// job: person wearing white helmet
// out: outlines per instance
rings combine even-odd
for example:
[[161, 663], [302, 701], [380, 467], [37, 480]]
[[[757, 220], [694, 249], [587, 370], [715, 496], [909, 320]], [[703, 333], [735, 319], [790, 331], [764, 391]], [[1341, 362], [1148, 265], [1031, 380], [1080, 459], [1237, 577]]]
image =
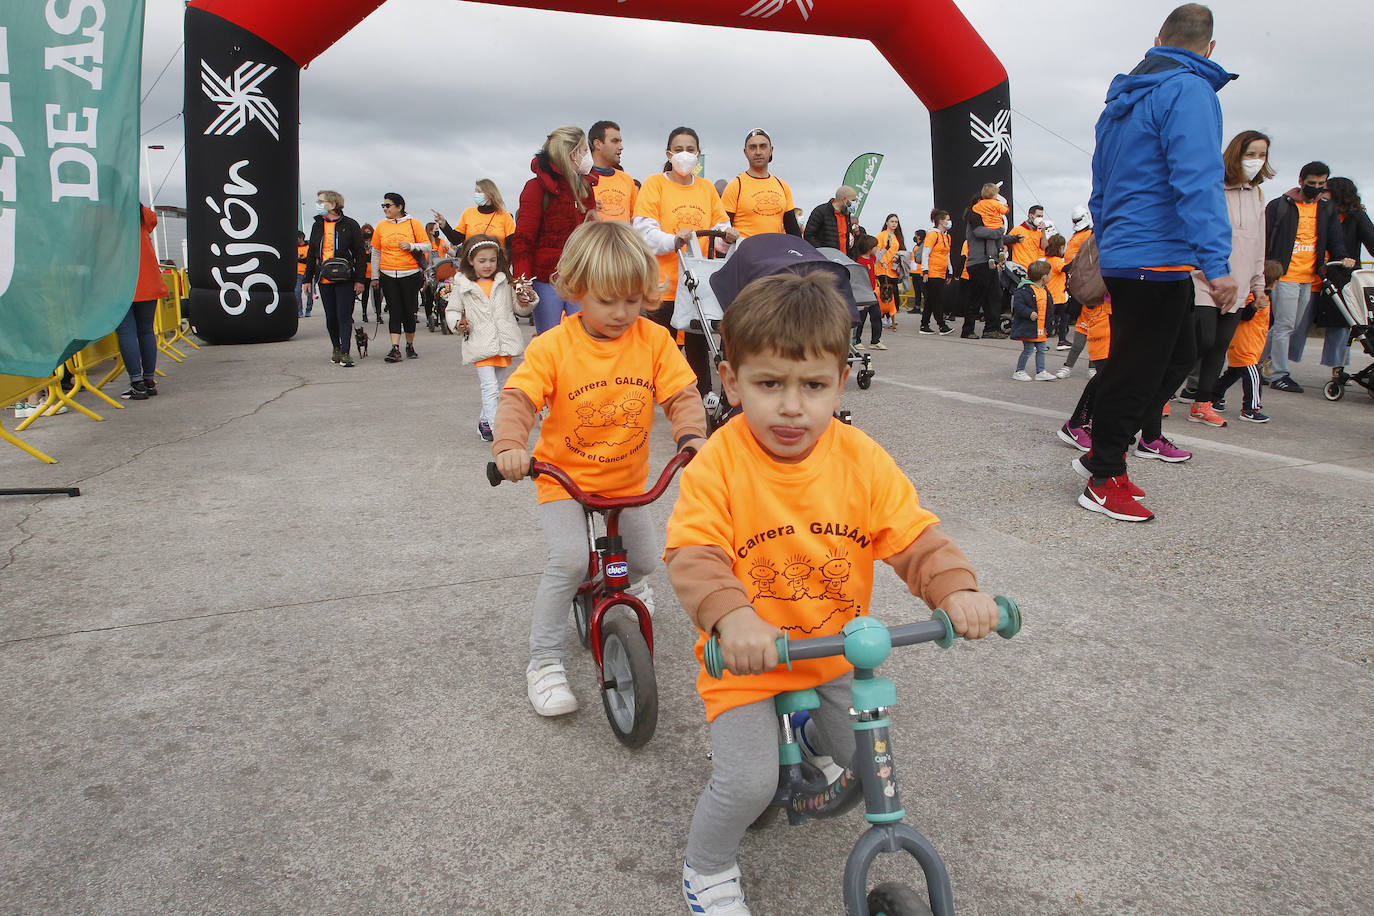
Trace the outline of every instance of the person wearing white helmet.
[[[1068, 328], [1074, 328], [1074, 334], [1064, 366], [1056, 373], [1059, 378], [1068, 378], [1076, 362], [1088, 342], [1086, 333], [1077, 327], [1083, 306], [1070, 294], [1066, 303], [1060, 340], [1063, 344], [1068, 336]], [[1087, 207], [1081, 204], [1074, 207], [1071, 212], [1071, 221], [1073, 232], [1067, 243], [1064, 257], [1065, 269], [1069, 268], [1079, 249], [1093, 233], [1093, 223], [1091, 215]]]

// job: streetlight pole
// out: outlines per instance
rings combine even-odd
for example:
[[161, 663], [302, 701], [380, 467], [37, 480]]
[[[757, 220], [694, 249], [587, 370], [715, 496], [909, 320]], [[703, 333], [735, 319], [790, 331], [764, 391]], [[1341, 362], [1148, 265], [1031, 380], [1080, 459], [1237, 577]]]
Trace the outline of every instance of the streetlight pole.
[[[149, 145], [144, 147], [144, 169], [146, 174], [149, 197], [149, 208], [156, 211], [149, 154], [150, 150], [165, 150], [164, 145]], [[162, 259], [162, 253], [158, 244], [157, 235], [154, 231], [153, 236], [156, 257], [160, 265]]]

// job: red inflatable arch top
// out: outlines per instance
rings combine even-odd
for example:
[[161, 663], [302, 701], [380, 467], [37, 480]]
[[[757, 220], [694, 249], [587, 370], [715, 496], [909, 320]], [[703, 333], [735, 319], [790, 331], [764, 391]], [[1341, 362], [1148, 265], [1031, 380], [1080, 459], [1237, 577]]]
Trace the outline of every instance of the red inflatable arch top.
[[[186, 15], [186, 111], [191, 320], [199, 335], [215, 343], [256, 342], [289, 338], [297, 330], [295, 308], [288, 307], [294, 283], [298, 150], [299, 71], [382, 4], [377, 0], [190, 0]], [[871, 0], [857, 16], [853, 3], [836, 0], [700, 0], [675, 10], [681, 18], [667, 18], [657, 0], [478, 0], [513, 7], [871, 40], [931, 112], [934, 204], [955, 213], [985, 181], [998, 182], [1011, 198], [1009, 87], [1005, 69], [951, 0]]]

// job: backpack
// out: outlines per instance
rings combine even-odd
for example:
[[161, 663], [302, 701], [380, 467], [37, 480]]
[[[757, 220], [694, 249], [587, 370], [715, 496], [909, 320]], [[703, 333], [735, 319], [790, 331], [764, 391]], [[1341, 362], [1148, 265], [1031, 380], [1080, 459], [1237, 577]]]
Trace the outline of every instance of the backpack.
[[1101, 273], [1095, 232], [1079, 248], [1073, 260], [1065, 269], [1067, 276], [1067, 288], [1070, 295], [1085, 307], [1093, 308], [1102, 304], [1107, 296], [1107, 290]]

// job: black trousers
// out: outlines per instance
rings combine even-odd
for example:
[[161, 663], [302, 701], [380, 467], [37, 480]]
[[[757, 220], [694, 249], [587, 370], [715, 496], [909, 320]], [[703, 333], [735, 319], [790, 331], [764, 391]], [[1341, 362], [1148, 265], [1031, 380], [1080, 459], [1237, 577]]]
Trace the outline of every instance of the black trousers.
[[932, 316], [941, 329], [945, 327], [944, 300], [947, 281], [945, 277], [935, 278], [931, 277], [924, 280], [924, 302], [921, 314], [921, 328], [930, 330]]
[[968, 269], [969, 278], [962, 333], [973, 334], [975, 321], [981, 317], [984, 322], [984, 331], [997, 330], [1001, 311], [1002, 293], [1000, 280], [995, 269], [984, 262], [970, 262]]
[[353, 285], [351, 281], [339, 283], [319, 283], [319, 298], [325, 314], [327, 328], [334, 346], [346, 355], [350, 352], [353, 323], [352, 316], [353, 294]]
[[418, 271], [397, 278], [384, 273], [379, 277], [381, 291], [386, 301], [389, 319], [388, 324], [389, 333], [414, 335], [419, 304], [418, 297], [423, 281], [423, 274]]
[[[685, 342], [682, 351], [690, 367], [696, 376], [699, 393], [704, 397], [713, 390], [713, 378], [710, 353], [704, 334], [687, 331], [684, 335]], [[644, 313], [646, 317], [667, 329], [676, 340], [677, 330], [671, 326], [671, 321], [675, 305], [674, 301], [663, 300], [656, 311]]]
[[1203, 306], [1195, 308], [1193, 315], [1199, 358], [1198, 382], [1195, 400], [1199, 402], [1209, 402], [1213, 400], [1217, 385], [1231, 340], [1240, 322], [1240, 311], [1220, 315], [1218, 308]]
[[852, 339], [854, 344], [860, 343], [866, 318], [870, 325], [871, 344], [880, 343], [882, 331], [880, 304], [874, 303], [873, 304], [859, 307], [859, 322], [854, 326]]
[[1260, 410], [1260, 392], [1261, 388], [1258, 367], [1254, 365], [1238, 367], [1230, 367], [1220, 376], [1213, 392], [1213, 399], [1222, 397], [1238, 378], [1242, 382], [1243, 392], [1243, 403], [1244, 409], [1253, 411]]
[[1110, 356], [1093, 380], [1098, 381], [1093, 409], [1093, 449], [1081, 462], [1097, 478], [1121, 476], [1126, 470], [1125, 454], [1138, 429], [1147, 442], [1161, 437], [1163, 408], [1196, 360], [1196, 337], [1190, 317], [1194, 298], [1192, 278], [1159, 281], [1105, 277], [1112, 304]]

